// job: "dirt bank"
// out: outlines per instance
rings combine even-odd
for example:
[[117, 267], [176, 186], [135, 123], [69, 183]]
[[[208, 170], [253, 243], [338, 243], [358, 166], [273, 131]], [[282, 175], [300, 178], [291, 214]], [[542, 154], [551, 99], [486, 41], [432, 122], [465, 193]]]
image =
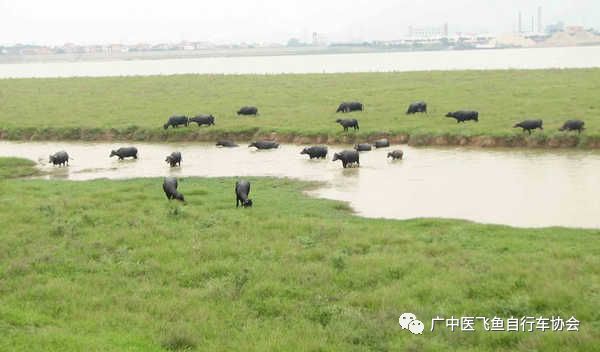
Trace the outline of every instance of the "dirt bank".
[[574, 134], [558, 134], [550, 135], [536, 134], [529, 136], [525, 134], [518, 134], [502, 136], [494, 136], [478, 135], [474, 136], [415, 134], [401, 133], [393, 134], [380, 132], [366, 135], [344, 134], [327, 134], [305, 135], [293, 133], [265, 132], [253, 130], [234, 132], [190, 131], [180, 131], [144, 130], [134, 126], [123, 129], [73, 128], [53, 129], [47, 128], [41, 129], [29, 128], [24, 129], [0, 130], [0, 140], [43, 141], [55, 141], [59, 140], [74, 141], [127, 141], [172, 142], [185, 141], [212, 142], [218, 139], [232, 139], [238, 141], [247, 141], [261, 139], [272, 139], [283, 143], [306, 144], [350, 144], [367, 141], [373, 141], [380, 138], [388, 138], [392, 144], [407, 144], [413, 146], [463, 146], [487, 148], [504, 148], [508, 147], [527, 148], [573, 148], [600, 149], [600, 137]]

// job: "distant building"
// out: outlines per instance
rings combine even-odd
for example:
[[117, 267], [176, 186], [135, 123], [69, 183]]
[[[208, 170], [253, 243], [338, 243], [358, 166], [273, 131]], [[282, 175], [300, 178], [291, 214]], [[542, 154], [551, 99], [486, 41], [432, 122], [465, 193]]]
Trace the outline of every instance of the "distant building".
[[325, 35], [315, 32], [313, 32], [312, 35], [312, 45], [315, 46], [322, 46], [327, 45], [327, 39]]
[[408, 36], [411, 38], [444, 38], [448, 37], [448, 24], [446, 23], [441, 26], [409, 26], [408, 31]]

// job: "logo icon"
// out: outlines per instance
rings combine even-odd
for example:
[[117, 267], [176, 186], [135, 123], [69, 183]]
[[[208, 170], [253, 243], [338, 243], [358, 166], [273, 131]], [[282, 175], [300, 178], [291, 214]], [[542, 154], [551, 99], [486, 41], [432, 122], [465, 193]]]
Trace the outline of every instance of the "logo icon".
[[416, 335], [418, 334], [422, 334], [424, 330], [424, 325], [421, 321], [417, 319], [415, 314], [407, 312], [400, 315], [399, 320], [399, 324], [403, 330], [407, 329], [412, 333]]

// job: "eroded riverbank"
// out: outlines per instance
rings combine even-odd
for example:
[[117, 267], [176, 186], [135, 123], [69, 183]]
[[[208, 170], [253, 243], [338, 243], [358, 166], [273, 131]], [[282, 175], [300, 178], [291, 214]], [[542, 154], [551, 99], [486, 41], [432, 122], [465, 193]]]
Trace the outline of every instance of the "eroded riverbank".
[[501, 136], [485, 135], [462, 135], [442, 134], [444, 135], [409, 133], [393, 133], [379, 132], [355, 134], [314, 134], [308, 135], [293, 133], [265, 132], [255, 128], [237, 132], [210, 131], [200, 130], [179, 131], [149, 130], [133, 126], [123, 129], [77, 128], [65, 128], [57, 129], [47, 128], [0, 129], [0, 140], [13, 141], [55, 141], [88, 142], [206, 142], [212, 143], [219, 139], [230, 139], [241, 141], [264, 139], [276, 140], [281, 143], [304, 144], [352, 144], [362, 142], [371, 142], [380, 138], [388, 138], [393, 144], [407, 144], [411, 146], [425, 146], [452, 147], [456, 146], [486, 148], [569, 148], [600, 149], [600, 136], [570, 133], [543, 134], [529, 135], [521, 133]]

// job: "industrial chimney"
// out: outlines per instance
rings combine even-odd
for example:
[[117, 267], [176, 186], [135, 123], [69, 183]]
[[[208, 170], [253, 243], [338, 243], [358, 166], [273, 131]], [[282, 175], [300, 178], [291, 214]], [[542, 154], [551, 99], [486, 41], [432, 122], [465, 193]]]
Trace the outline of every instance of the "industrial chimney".
[[522, 14], [520, 11], [518, 14], [518, 33], [522, 33]]
[[538, 8], [537, 18], [538, 28], [538, 33], [542, 33], [543, 32], [542, 15], [542, 8], [540, 5]]

